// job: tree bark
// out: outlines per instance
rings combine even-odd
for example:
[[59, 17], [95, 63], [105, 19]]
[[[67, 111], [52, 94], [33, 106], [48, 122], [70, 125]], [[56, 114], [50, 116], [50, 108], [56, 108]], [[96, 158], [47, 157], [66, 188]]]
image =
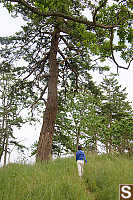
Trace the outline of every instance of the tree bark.
[[4, 166], [6, 166], [7, 160], [8, 146], [8, 142], [9, 136], [8, 133], [6, 139], [5, 144], [5, 148], [4, 161]]
[[[78, 150], [79, 143], [80, 135], [80, 128], [78, 127], [76, 133], [76, 150]], [[77, 124], [75, 125], [78, 126]]]
[[7, 125], [7, 114], [6, 105], [7, 107], [6, 102], [6, 95], [5, 97], [6, 92], [7, 80], [5, 83], [5, 77], [3, 72], [3, 80], [2, 84], [4, 85], [2, 95], [3, 96], [2, 100], [2, 104], [3, 110], [4, 111], [3, 114], [2, 120], [2, 124], [1, 128], [2, 132], [0, 135], [0, 146], [1, 144], [0, 153], [0, 163], [4, 152], [5, 147], [6, 135], [7, 134], [4, 130], [6, 129]]
[[39, 161], [46, 161], [50, 159], [51, 157], [52, 148], [52, 144], [54, 129], [56, 119], [57, 109], [57, 90], [58, 72], [58, 68], [57, 57], [59, 38], [59, 34], [60, 36], [59, 30], [55, 28], [55, 30], [53, 33], [51, 43], [51, 47], [49, 61], [49, 69], [50, 67], [49, 73], [50, 77], [48, 83], [48, 97], [46, 107], [43, 118], [43, 122], [40, 134], [37, 152], [36, 160]]

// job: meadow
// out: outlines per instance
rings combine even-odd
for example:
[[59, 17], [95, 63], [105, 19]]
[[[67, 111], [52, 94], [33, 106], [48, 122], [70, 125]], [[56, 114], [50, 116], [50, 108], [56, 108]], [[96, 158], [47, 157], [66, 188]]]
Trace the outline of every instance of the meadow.
[[87, 158], [88, 161], [84, 168], [84, 174], [81, 180], [78, 176], [77, 168], [75, 158], [68, 158], [56, 159], [56, 160], [41, 164], [39, 163], [33, 165], [19, 164], [8, 164], [6, 167], [0, 168], [0, 200], [118, 200], [119, 188], [119, 184], [133, 184], [133, 159], [124, 157], [115, 157], [104, 155], [99, 156], [90, 154]]

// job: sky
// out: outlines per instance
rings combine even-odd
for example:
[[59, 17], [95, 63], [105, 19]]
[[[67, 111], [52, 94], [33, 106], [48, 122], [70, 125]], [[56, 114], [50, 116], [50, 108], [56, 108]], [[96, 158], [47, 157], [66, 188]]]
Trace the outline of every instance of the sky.
[[[24, 23], [21, 17], [16, 18], [12, 18], [6, 9], [2, 7], [1, 3], [0, 5], [0, 37], [4, 36], [8, 36], [13, 34], [17, 31], [21, 30], [21, 25], [25, 24]], [[19, 130], [16, 129], [14, 134], [18, 139], [20, 141], [26, 146], [29, 147], [36, 141], [40, 138], [39, 137], [41, 126], [41, 121], [37, 126], [33, 126], [25, 125]], [[129, 101], [133, 102], [133, 91], [132, 87], [133, 83], [133, 61], [131, 65], [129, 70], [120, 69], [119, 72], [119, 84], [127, 88], [128, 97]], [[13, 151], [11, 155], [10, 161], [13, 162], [19, 161], [22, 159], [23, 155], [19, 154], [15, 151]], [[97, 73], [95, 73], [94, 78], [94, 82], [95, 80], [98, 84], [100, 79], [101, 81], [101, 77], [102, 76]], [[113, 64], [112, 66], [113, 72], [116, 73], [116, 68]], [[28, 158], [29, 163], [34, 161], [34, 158]], [[30, 151], [26, 151], [26, 154], [27, 158], [30, 154]], [[86, 15], [87, 17], [87, 13], [86, 11]]]

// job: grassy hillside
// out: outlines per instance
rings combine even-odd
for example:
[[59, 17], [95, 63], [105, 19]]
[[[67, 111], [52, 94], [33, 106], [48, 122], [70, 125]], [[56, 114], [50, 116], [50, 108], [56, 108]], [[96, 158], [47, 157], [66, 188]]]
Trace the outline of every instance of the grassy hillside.
[[85, 166], [84, 172], [84, 176], [81, 181], [78, 176], [76, 163], [74, 158], [59, 159], [52, 161], [47, 164], [26, 165], [12, 164], [0, 169], [0, 200], [118, 200], [118, 191], [119, 183], [133, 183], [133, 160], [129, 160], [125, 158], [117, 158], [113, 159], [109, 157], [105, 156], [88, 156], [88, 162]]
[[116, 157], [114, 158], [110, 156], [104, 156], [91, 156], [90, 159], [91, 162], [89, 162], [89, 157], [88, 160], [88, 166], [86, 166], [84, 176], [84, 180], [89, 190], [95, 194], [95, 199], [98, 200], [118, 200], [119, 194], [119, 184], [133, 184], [133, 159], [129, 159], [122, 157]]

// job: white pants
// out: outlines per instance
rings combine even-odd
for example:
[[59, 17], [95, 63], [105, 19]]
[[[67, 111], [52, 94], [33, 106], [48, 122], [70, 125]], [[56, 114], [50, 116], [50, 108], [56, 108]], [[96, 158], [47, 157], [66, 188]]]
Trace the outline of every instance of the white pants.
[[83, 174], [83, 172], [84, 160], [77, 160], [78, 173], [81, 178]]

